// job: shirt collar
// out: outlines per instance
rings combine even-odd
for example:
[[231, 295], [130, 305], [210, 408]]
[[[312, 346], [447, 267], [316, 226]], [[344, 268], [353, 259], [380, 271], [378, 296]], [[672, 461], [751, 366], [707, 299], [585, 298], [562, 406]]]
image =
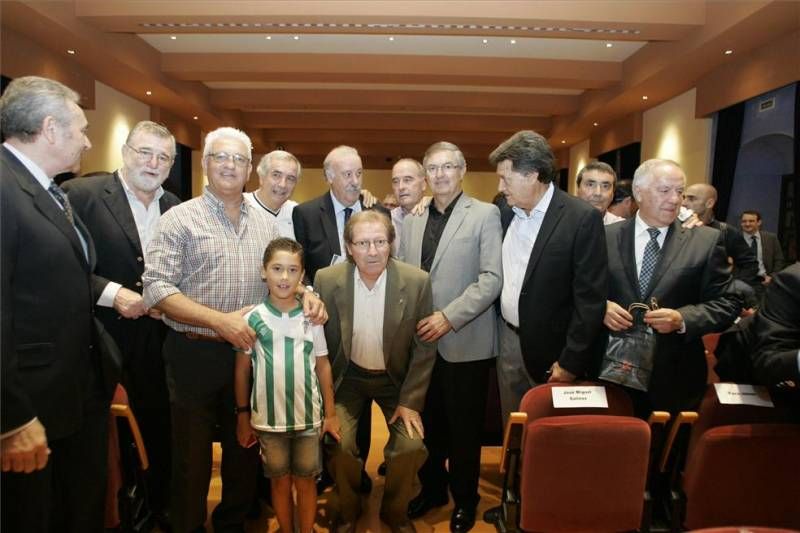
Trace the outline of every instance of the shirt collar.
[[[224, 202], [220, 199], [214, 195], [214, 194], [207, 185], [204, 188], [202, 196], [203, 199], [208, 206], [216, 210], [224, 211], [225, 207]], [[244, 201], [244, 197], [242, 197], [240, 208], [241, 213], [245, 214], [247, 211], [247, 202]]]
[[369, 292], [374, 292], [378, 290], [382, 287], [385, 282], [386, 276], [386, 267], [382, 272], [372, 289], [369, 289], [366, 284], [361, 278], [360, 272], [356, 266], [354, 269], [354, 278], [356, 283], [362, 286], [363, 289]]
[[40, 183], [45, 190], [49, 189], [50, 185], [53, 181], [37, 164], [17, 149], [8, 143], [2, 144], [29, 170], [36, 180], [36, 181]]
[[642, 219], [638, 210], [635, 216], [635, 235], [639, 235], [643, 233], [647, 233], [647, 230], [652, 227], [658, 229], [661, 235], [664, 235], [668, 229], [668, 226], [659, 227], [657, 226], [650, 226], [646, 223]]
[[[450, 214], [453, 210], [456, 204], [463, 194], [463, 189], [450, 203], [445, 209], [442, 215], [446, 215]], [[439, 212], [435, 205], [435, 201], [433, 199], [429, 205], [429, 210], [439, 215]]]
[[278, 317], [287, 316], [291, 318], [296, 316], [302, 312], [302, 305], [298, 301], [298, 305], [289, 311], [287, 312], [283, 312], [273, 305], [268, 296], [264, 301], [265, 308], [272, 314]]
[[511, 208], [517, 217], [525, 220], [532, 219], [535, 215], [537, 213], [544, 217], [553, 197], [555, 189], [553, 183], [550, 182], [545, 192], [529, 214], [522, 209], [515, 206]]
[[360, 203], [358, 200], [353, 204], [349, 206], [345, 206], [340, 202], [338, 200], [331, 189], [329, 192], [334, 208], [334, 212], [337, 214], [345, 209], [345, 208], [350, 207], [353, 211], [353, 213], [360, 211]]
[[[133, 190], [129, 187], [121, 169], [116, 172], [121, 181], [124, 190], [129, 198], [138, 200], [138, 198]], [[164, 194], [164, 190], [161, 185], [155, 192], [153, 201], [157, 203]]]

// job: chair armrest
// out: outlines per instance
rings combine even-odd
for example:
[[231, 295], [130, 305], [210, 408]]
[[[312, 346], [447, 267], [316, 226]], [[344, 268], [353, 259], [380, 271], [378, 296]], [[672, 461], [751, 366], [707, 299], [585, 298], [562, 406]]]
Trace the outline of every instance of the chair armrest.
[[521, 450], [527, 418], [527, 413], [521, 412], [511, 412], [508, 424], [504, 431], [503, 446], [503, 451], [500, 464], [500, 473], [506, 473], [508, 468], [511, 455], [515, 454], [518, 456]]
[[116, 417], [125, 418], [128, 424], [135, 443], [141, 467], [145, 472], [149, 467], [149, 462], [145, 447], [137, 421], [132, 411], [128, 405], [118, 404], [111, 404], [111, 414]]
[[678, 414], [670, 428], [662, 453], [659, 465], [659, 469], [662, 473], [666, 472], [669, 459], [675, 446], [675, 443], [680, 431], [685, 428], [687, 433], [698, 418], [698, 413], [693, 411], [683, 411]]

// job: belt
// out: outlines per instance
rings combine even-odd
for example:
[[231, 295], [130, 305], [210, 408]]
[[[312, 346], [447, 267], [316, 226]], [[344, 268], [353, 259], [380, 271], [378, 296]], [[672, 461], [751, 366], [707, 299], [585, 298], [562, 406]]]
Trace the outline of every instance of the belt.
[[518, 335], [519, 335], [519, 327], [513, 325], [507, 321], [503, 318], [502, 320], [511, 331]]
[[350, 365], [353, 369], [358, 371], [364, 373], [375, 375], [383, 375], [388, 372], [385, 370], [371, 369], [367, 369], [360, 366], [350, 361]]
[[190, 332], [186, 332], [185, 335], [187, 339], [194, 340], [198, 340], [210, 342], [223, 343], [227, 343], [228, 341], [221, 337], [217, 336], [213, 336], [201, 334]]

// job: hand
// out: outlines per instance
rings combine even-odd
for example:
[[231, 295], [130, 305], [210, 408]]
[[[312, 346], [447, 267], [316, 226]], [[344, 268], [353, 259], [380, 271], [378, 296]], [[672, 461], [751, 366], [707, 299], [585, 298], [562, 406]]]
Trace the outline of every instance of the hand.
[[363, 206], [368, 209], [373, 207], [378, 201], [376, 197], [367, 189], [361, 189], [362, 202]]
[[431, 342], [435, 341], [453, 329], [449, 321], [441, 311], [436, 311], [429, 316], [417, 323], [417, 333], [422, 341], [427, 342]]
[[428, 208], [433, 199], [432, 196], [423, 196], [421, 200], [411, 209], [411, 214], [415, 216], [419, 216], [423, 215]]
[[682, 227], [686, 229], [690, 229], [696, 227], [702, 226], [705, 224], [700, 219], [696, 213], [694, 213], [682, 223]]
[[303, 308], [304, 316], [308, 318], [313, 324], [320, 325], [324, 325], [328, 319], [328, 315], [324, 303], [317, 295], [310, 291], [305, 290], [303, 296]]
[[162, 312], [156, 308], [149, 308], [147, 312], [148, 316], [153, 319], [158, 320], [162, 320], [163, 316], [164, 316]]
[[237, 440], [240, 445], [245, 448], [249, 448], [255, 444], [257, 440], [250, 424], [250, 413], [237, 413], [237, 429], [236, 427]]
[[644, 322], [658, 332], [664, 334], [680, 330], [683, 325], [683, 319], [679, 312], [673, 309], [665, 308], [658, 309], [646, 312], [644, 316]]
[[321, 438], [327, 433], [331, 435], [337, 442], [341, 442], [341, 427], [340, 422], [337, 415], [333, 413], [333, 415], [329, 417], [325, 417], [323, 421], [322, 431], [319, 438]]
[[114, 309], [122, 316], [129, 319], [136, 319], [147, 313], [148, 309], [145, 307], [142, 295], [124, 287], [120, 287], [115, 296], [113, 303]]
[[740, 313], [740, 317], [743, 318], [754, 315], [756, 312], [756, 308], [751, 307], [749, 308], [743, 308]]
[[607, 307], [603, 322], [608, 329], [612, 331], [621, 331], [630, 328], [633, 324], [633, 317], [628, 311], [615, 302], [607, 300]]
[[764, 278], [762, 282], [762, 285], [767, 285], [772, 281], [772, 277], [768, 275], [764, 275]]
[[419, 434], [420, 438], [424, 438], [424, 429], [419, 412], [409, 408], [399, 405], [392, 416], [387, 425], [393, 424], [398, 418], [402, 420], [409, 438], [413, 439], [414, 435], [412, 428]]
[[2, 472], [8, 471], [30, 473], [34, 471], [43, 469], [46, 465], [51, 452], [48, 446], [45, 428], [37, 419], [21, 430], [0, 440], [0, 456], [2, 463]]
[[213, 327], [216, 332], [235, 347], [243, 351], [251, 350], [256, 338], [255, 332], [247, 323], [243, 317], [253, 306], [249, 306], [229, 313], [220, 313], [218, 319]]
[[565, 382], [563, 383], [573, 382], [576, 378], [576, 376], [570, 372], [562, 368], [557, 361], [550, 367], [550, 374], [548, 382]]

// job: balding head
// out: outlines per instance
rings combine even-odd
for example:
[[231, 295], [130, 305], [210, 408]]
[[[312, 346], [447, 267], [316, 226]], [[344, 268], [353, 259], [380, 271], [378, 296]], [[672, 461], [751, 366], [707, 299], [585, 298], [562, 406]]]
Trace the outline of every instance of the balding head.
[[717, 200], [717, 192], [715, 188], [708, 184], [701, 183], [692, 185], [685, 190], [684, 195], [683, 206], [693, 210], [704, 223], [710, 222], [713, 216], [713, 209]]

